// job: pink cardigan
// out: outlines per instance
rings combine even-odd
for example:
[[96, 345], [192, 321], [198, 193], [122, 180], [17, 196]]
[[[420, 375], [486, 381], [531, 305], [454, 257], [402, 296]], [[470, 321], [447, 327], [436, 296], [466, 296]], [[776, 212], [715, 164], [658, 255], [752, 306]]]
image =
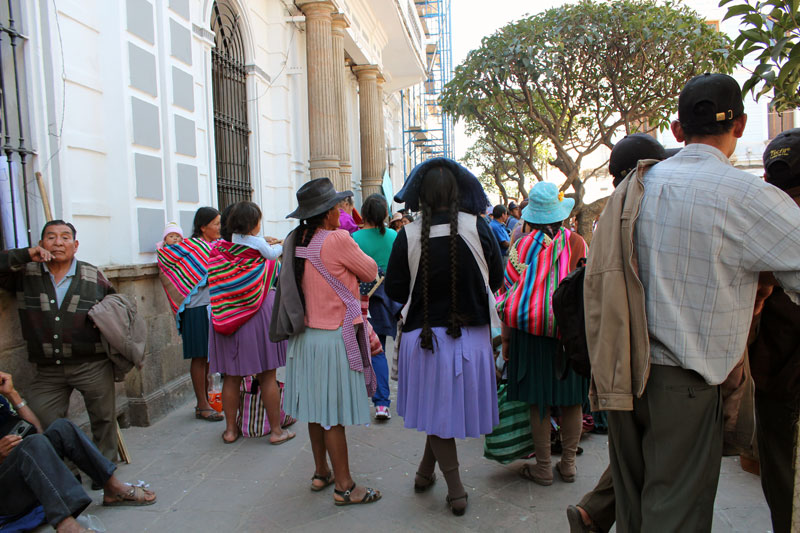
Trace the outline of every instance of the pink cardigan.
[[[349, 288], [356, 298], [360, 298], [358, 280], [367, 281], [374, 280], [377, 275], [377, 266], [374, 260], [362, 252], [348, 232], [344, 230], [336, 230], [327, 237], [322, 245], [321, 258], [324, 265], [332, 275], [340, 280]], [[326, 281], [309, 262], [306, 262], [302, 282], [302, 288], [306, 304], [305, 325], [311, 328], [333, 330], [341, 327], [345, 313], [345, 305]], [[363, 323], [360, 313], [353, 323]]]

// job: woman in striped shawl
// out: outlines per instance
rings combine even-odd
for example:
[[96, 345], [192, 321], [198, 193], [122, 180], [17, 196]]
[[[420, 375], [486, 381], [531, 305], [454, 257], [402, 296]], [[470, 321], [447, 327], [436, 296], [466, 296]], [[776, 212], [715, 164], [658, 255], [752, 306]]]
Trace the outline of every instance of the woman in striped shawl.
[[588, 394], [588, 381], [569, 370], [567, 378], [562, 381], [555, 366], [558, 332], [552, 310], [552, 295], [561, 280], [577, 267], [579, 260], [586, 257], [587, 245], [580, 236], [562, 225], [574, 206], [574, 200], [564, 198], [553, 183], [539, 182], [530, 191], [528, 206], [522, 212], [523, 236], [511, 246], [505, 274], [505, 295], [498, 308], [503, 324], [503, 354], [508, 363], [508, 401], [519, 400], [531, 405], [531, 429], [536, 452], [536, 463], [523, 465], [520, 476], [542, 485], [552, 485], [553, 479], [550, 457], [550, 406], [559, 406], [561, 414], [562, 459], [555, 467], [564, 482], [574, 482], [576, 474], [575, 458], [582, 429], [581, 405]]

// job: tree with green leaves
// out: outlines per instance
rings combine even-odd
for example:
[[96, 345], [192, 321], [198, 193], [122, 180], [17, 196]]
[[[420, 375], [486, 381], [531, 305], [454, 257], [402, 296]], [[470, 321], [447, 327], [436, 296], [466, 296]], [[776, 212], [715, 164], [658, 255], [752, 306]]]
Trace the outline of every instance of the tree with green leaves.
[[478, 49], [471, 51], [443, 92], [441, 106], [496, 151], [510, 155], [531, 176], [543, 181], [542, 165], [531, 154], [532, 147], [542, 146], [552, 156], [549, 162], [566, 177], [560, 189], [575, 198], [580, 233], [589, 239], [593, 221], [605, 204], [605, 199], [586, 206], [583, 201], [584, 187], [581, 171], [585, 159], [602, 146], [613, 147], [613, 141], [619, 134], [637, 131], [646, 123], [651, 127], [667, 127], [669, 115], [677, 109], [677, 98], [683, 86], [692, 76], [708, 71], [729, 72], [735, 60], [727, 52], [731, 40], [710, 26], [690, 8], [671, 1], [641, 0], [583, 0], [578, 3], [551, 9], [509, 24], [490, 36], [485, 37]]
[[[735, 48], [733, 55], [741, 63], [749, 56], [753, 55], [756, 62], [755, 68], [751, 70], [751, 76], [743, 86], [743, 92], [751, 91], [758, 100], [764, 94], [772, 93], [772, 107], [774, 111], [781, 112], [800, 107], [800, 43], [800, 0], [741, 0], [728, 7], [724, 20], [740, 16], [742, 30], [734, 42]], [[733, 0], [721, 0], [720, 7], [730, 4]]]

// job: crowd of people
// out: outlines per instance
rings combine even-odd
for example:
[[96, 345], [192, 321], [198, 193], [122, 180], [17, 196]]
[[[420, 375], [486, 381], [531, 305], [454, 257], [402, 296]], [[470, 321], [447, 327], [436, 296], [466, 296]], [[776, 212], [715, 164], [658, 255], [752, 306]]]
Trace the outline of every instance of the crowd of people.
[[[590, 247], [571, 225], [575, 202], [548, 181], [535, 184], [522, 201], [487, 209], [487, 198], [478, 179], [462, 165], [442, 157], [418, 164], [394, 199], [406, 209], [392, 215], [384, 195], [370, 195], [357, 210], [350, 191], [336, 191], [327, 177], [309, 181], [297, 191], [297, 208], [286, 216], [300, 222], [284, 239], [262, 236], [262, 211], [252, 202], [198, 210], [188, 239], [176, 223], [167, 224], [157, 250], [160, 277], [181, 336], [196, 398], [194, 416], [205, 422], [226, 421], [221, 439], [228, 444], [240, 439], [243, 379], [256, 378], [271, 445], [286, 444], [297, 435], [287, 428], [296, 422], [306, 423], [313, 456], [312, 492], [332, 487], [335, 506], [377, 503], [382, 492], [355, 482], [350, 472], [346, 428], [391, 418], [390, 376], [397, 379], [396, 411], [405, 426], [427, 435], [412, 488], [423, 494], [437, 481], [436, 464], [448, 488], [445, 502], [455, 516], [465, 515], [469, 499], [460, 477], [457, 440], [491, 434], [499, 427], [498, 381], [505, 383], [503, 401], [524, 404], [535, 454], [518, 468], [520, 477], [542, 486], [576, 481], [584, 410], [607, 413], [610, 465], [593, 490], [566, 510], [570, 531], [698, 531], [710, 531], [727, 424], [748, 415], [738, 412], [751, 369], [755, 384], [755, 426], [764, 492], [777, 533], [791, 530], [794, 436], [800, 402], [800, 375], [797, 368], [800, 277], [800, 128], [777, 135], [764, 152], [765, 179], [735, 168], [729, 160], [746, 125], [740, 86], [727, 75], [707, 74], [691, 79], [681, 93], [673, 134], [686, 147], [669, 152], [648, 134], [630, 134], [615, 145], [608, 165], [615, 189], [596, 225]], [[148, 505], [156, 502], [154, 492], [122, 483], [114, 475], [114, 372], [89, 310], [115, 291], [96, 266], [77, 260], [76, 228], [60, 219], [46, 224], [38, 247], [0, 252], [0, 285], [16, 292], [30, 359], [38, 372], [23, 401], [9, 374], [0, 373], [0, 487], [15, 496], [0, 499], [0, 515], [16, 516], [42, 504], [46, 521], [61, 531], [83, 531], [75, 519], [91, 501], [61, 459], [68, 458], [104, 490], [104, 505]], [[591, 377], [561, 366], [562, 333], [555, 318], [553, 293], [576, 270], [583, 269], [582, 300]], [[74, 388], [85, 396], [94, 443], [65, 418], [67, 399]], [[209, 405], [209, 372], [222, 374], [222, 415]], [[551, 464], [553, 416], [558, 415], [560, 461]], [[395, 338], [396, 353], [386, 356], [387, 337]], [[285, 367], [285, 384], [276, 380], [280, 367]]]

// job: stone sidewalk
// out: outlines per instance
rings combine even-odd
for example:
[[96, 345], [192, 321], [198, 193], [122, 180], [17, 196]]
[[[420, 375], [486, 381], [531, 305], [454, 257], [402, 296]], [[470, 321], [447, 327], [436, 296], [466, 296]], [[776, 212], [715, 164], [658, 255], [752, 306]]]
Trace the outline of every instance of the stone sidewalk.
[[[458, 442], [462, 477], [470, 496], [467, 515], [455, 518], [445, 506], [446, 485], [441, 481], [428, 493], [415, 494], [412, 487], [414, 474], [424, 443], [424, 434], [403, 428], [403, 419], [396, 415], [391, 421], [347, 429], [352, 472], [356, 481], [382, 490], [384, 499], [374, 504], [341, 508], [333, 506], [331, 488], [316, 494], [307, 488], [314, 468], [306, 427], [296, 424], [298, 437], [282, 446], [271, 446], [266, 439], [242, 439], [229, 446], [222, 442], [223, 423], [210, 423], [194, 420], [192, 406], [187, 404], [151, 427], [122, 430], [132, 457], [132, 465], [121, 465], [117, 473], [125, 481], [145, 480], [158, 494], [158, 502], [151, 507], [113, 509], [93, 504], [86, 512], [100, 518], [108, 532], [248, 532], [299, 531], [307, 532], [476, 531], [568, 532], [564, 509], [592, 488], [607, 464], [607, 438], [588, 434], [580, 443], [586, 452], [578, 458], [579, 477], [574, 485], [557, 481], [550, 487], [541, 487], [516, 476], [520, 463], [504, 466], [483, 459], [481, 438]], [[772, 529], [758, 478], [741, 470], [737, 458], [725, 458], [723, 463], [714, 519], [714, 532], [764, 532]], [[90, 492], [96, 503], [101, 500], [101, 491]]]

